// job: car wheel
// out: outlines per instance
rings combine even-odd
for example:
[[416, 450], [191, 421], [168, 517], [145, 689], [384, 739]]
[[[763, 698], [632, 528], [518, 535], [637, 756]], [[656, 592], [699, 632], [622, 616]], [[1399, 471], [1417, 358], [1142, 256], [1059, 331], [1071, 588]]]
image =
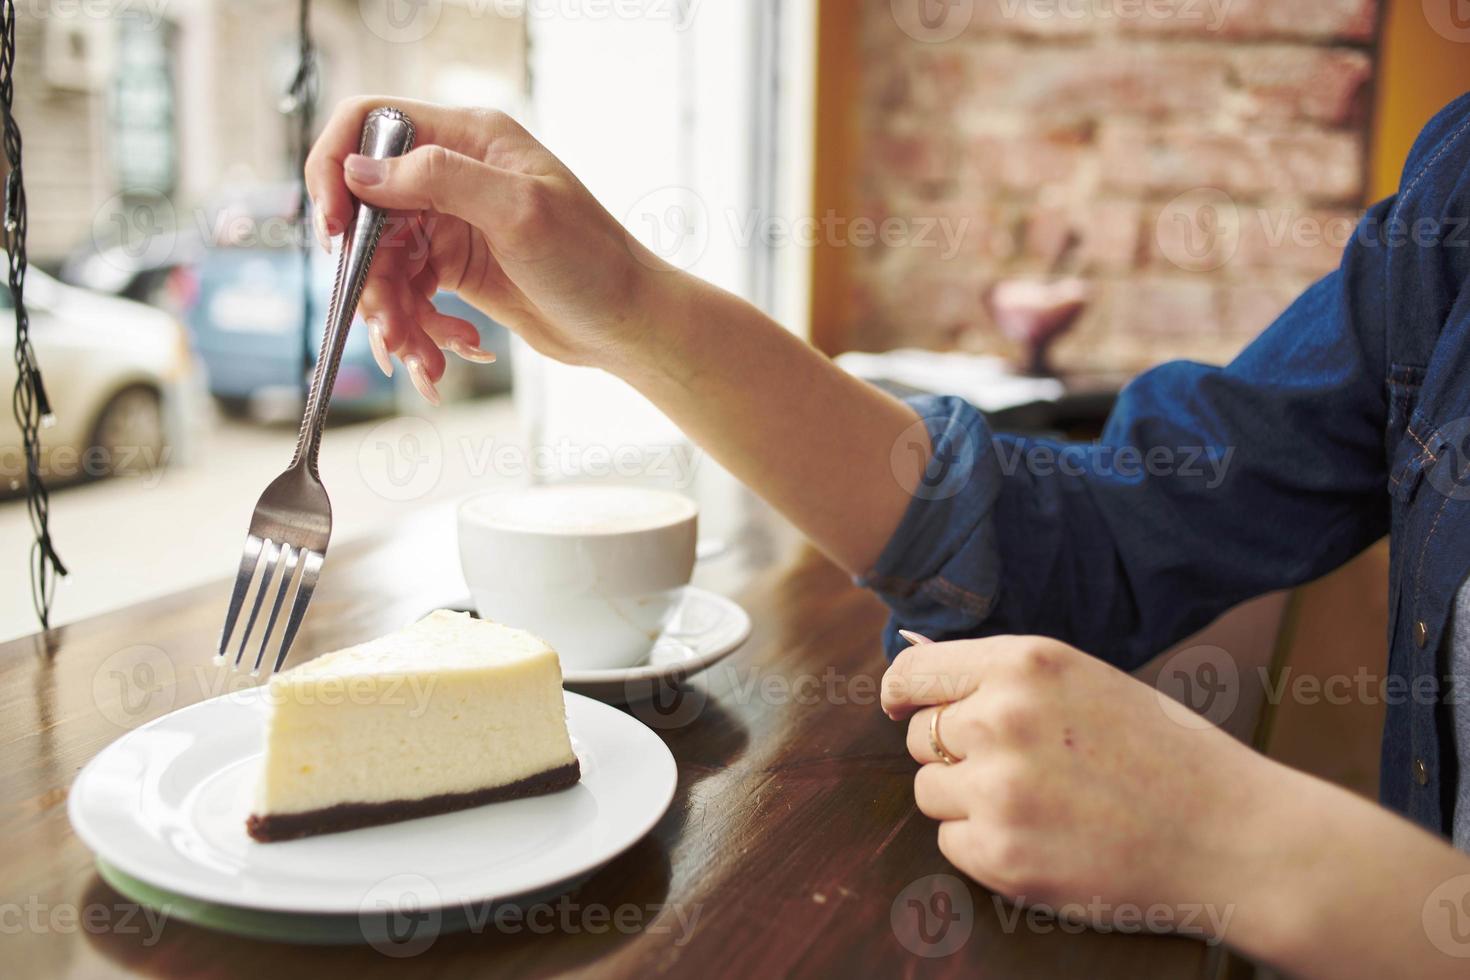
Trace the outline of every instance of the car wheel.
[[93, 476], [144, 475], [162, 466], [165, 441], [164, 420], [160, 397], [157, 391], [143, 386], [134, 386], [118, 392], [105, 406], [95, 426], [91, 446]]

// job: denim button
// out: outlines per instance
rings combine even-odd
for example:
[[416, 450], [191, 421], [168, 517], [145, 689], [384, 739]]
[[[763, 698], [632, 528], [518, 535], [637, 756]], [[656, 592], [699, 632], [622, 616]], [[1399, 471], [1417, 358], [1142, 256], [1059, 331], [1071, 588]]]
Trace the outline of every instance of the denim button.
[[1424, 621], [1420, 620], [1414, 624], [1414, 642], [1419, 649], [1423, 649], [1427, 643], [1428, 635], [1427, 626]]
[[1422, 759], [1416, 759], [1413, 764], [1413, 771], [1416, 782], [1421, 786], [1426, 786], [1429, 781], [1429, 775], [1427, 766]]

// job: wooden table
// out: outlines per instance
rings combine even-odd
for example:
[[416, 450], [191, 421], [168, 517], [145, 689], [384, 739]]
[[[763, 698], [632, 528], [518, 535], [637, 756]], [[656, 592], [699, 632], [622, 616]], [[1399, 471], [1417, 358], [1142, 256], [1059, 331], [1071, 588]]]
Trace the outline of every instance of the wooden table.
[[[627, 977], [657, 974], [1145, 978], [1214, 976], [1224, 951], [1181, 938], [1031, 928], [981, 887], [962, 881], [937, 850], [934, 824], [915, 809], [902, 727], [886, 720], [875, 703], [884, 662], [878, 643], [883, 608], [798, 540], [790, 528], [745, 493], [718, 503], [726, 552], [701, 563], [696, 581], [739, 598], [756, 622], [750, 642], [661, 714], [641, 709], [678, 760], [680, 777], [673, 805], [651, 834], [593, 876], [569, 898], [574, 913], [547, 932], [489, 930], [440, 936], [414, 958], [392, 958], [371, 947], [308, 947], [251, 941], [172, 920], [152, 939], [140, 913], [98, 877], [90, 854], [69, 828], [67, 790], [83, 764], [127, 729], [223, 690], [209, 657], [222, 618], [225, 584], [207, 586], [0, 646], [0, 770], [5, 771], [0, 841], [0, 932], [9, 976], [236, 976], [272, 980], [293, 976], [544, 976], [574, 971]], [[441, 511], [419, 517], [380, 541], [334, 549], [292, 661], [382, 633], [462, 594], [449, 515]]]

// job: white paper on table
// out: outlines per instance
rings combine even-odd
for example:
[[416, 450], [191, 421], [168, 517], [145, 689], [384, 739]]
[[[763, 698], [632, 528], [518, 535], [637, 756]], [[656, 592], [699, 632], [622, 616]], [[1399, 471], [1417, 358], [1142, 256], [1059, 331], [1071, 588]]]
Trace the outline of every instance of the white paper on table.
[[1016, 375], [1004, 359], [995, 356], [913, 349], [898, 349], [881, 353], [850, 352], [837, 356], [836, 363], [851, 374], [869, 381], [885, 380], [925, 391], [957, 395], [984, 412], [995, 412], [1029, 403], [1057, 401], [1066, 390], [1060, 379]]

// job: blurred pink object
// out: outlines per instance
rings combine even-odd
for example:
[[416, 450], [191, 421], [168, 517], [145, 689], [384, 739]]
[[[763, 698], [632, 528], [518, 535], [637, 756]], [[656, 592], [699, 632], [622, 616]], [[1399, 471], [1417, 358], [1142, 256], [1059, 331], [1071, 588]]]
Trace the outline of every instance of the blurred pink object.
[[999, 281], [988, 291], [987, 302], [996, 324], [1007, 337], [1021, 344], [1025, 351], [1025, 361], [1020, 367], [1031, 376], [1049, 376], [1053, 374], [1048, 364], [1048, 353], [1053, 342], [1072, 328], [1085, 308], [1091, 295], [1088, 283], [1075, 277], [1051, 280], [1016, 279]]

